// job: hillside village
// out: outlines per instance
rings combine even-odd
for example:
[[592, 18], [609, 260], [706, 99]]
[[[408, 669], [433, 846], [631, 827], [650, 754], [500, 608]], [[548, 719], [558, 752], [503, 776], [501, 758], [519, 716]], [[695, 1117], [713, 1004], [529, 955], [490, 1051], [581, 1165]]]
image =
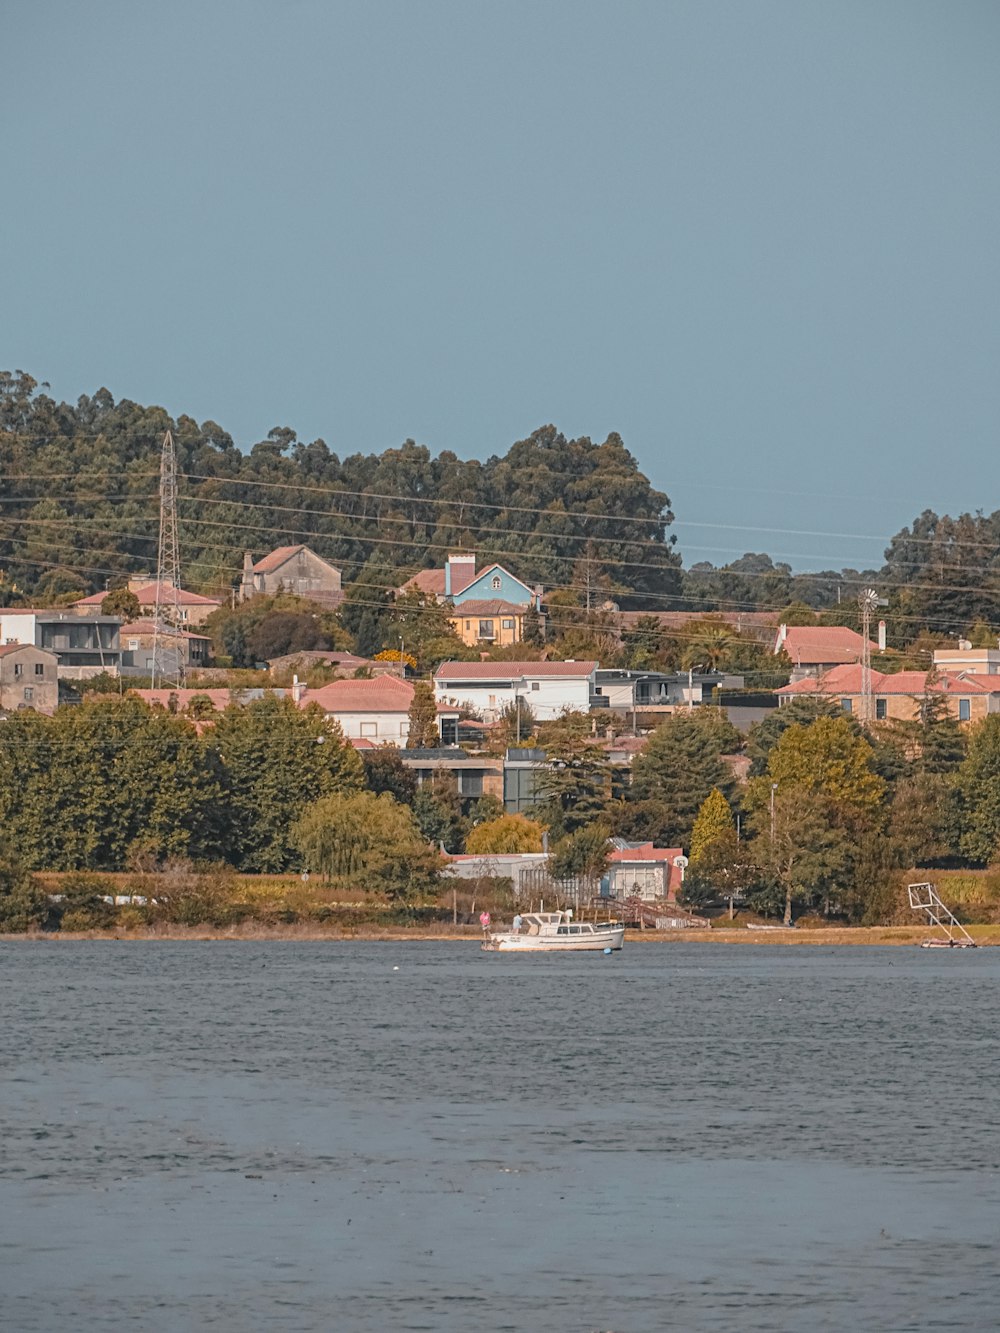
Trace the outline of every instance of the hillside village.
[[[145, 575], [57, 607], [8, 606], [0, 610], [0, 748], [34, 718], [52, 718], [53, 744], [67, 713], [82, 718], [125, 708], [165, 718], [206, 747], [237, 717], [264, 713], [279, 730], [297, 713], [324, 739], [351, 752], [357, 785], [407, 806], [415, 832], [440, 855], [434, 873], [444, 882], [508, 884], [519, 902], [561, 898], [584, 910], [602, 901], [638, 925], [707, 926], [712, 909], [750, 907], [791, 917], [795, 907], [857, 918], [872, 910], [871, 901], [848, 902], [858, 830], [915, 798], [930, 807], [928, 828], [910, 832], [902, 861], [990, 862], [962, 829], [959, 805], [942, 816], [943, 774], [958, 782], [976, 725], [1000, 715], [1000, 644], [979, 648], [966, 638], [931, 650], [925, 670], [892, 659], [882, 621], [869, 641], [845, 625], [785, 623], [778, 615], [682, 612], [628, 614], [610, 603], [574, 615], [500, 562], [480, 563], [472, 551], [449, 552], [441, 568], [419, 570], [379, 599], [381, 645], [371, 638], [369, 598], [345, 592], [342, 571], [306, 544], [245, 555], [241, 576], [225, 597], [162, 584]], [[158, 843], [136, 830], [148, 853], [214, 851], [248, 872], [283, 872], [309, 861], [308, 847], [287, 835], [249, 856], [246, 844], [198, 848], [176, 827]], [[85, 851], [63, 832], [64, 846], [78, 845], [64, 869], [123, 870], [136, 847]], [[808, 870], [812, 848], [797, 845], [805, 800], [809, 841], [820, 824], [827, 866]], [[17, 829], [36, 816], [9, 789], [4, 797], [8, 829]], [[42, 838], [23, 844], [33, 870], [53, 869]], [[857, 788], [836, 807], [845, 764]], [[950, 765], [928, 760], [927, 745], [952, 752]], [[588, 655], [568, 657], [558, 651], [567, 636]], [[288, 825], [300, 819], [308, 802], [287, 804]], [[825, 724], [824, 744], [803, 760]], [[270, 644], [272, 656], [256, 658], [257, 644]], [[841, 852], [827, 844], [840, 827]], [[784, 877], [774, 860], [788, 855]]]
[[[889, 541], [882, 569], [798, 573], [760, 553], [685, 569], [672, 540], [670, 498], [652, 488], [617, 434], [598, 444], [544, 427], [483, 463], [433, 455], [412, 441], [379, 455], [341, 457], [283, 427], [244, 452], [218, 427], [99, 393], [58, 405], [28, 375], [0, 373], [0, 454], [7, 502], [0, 537], [0, 800], [9, 868], [0, 916], [22, 926], [54, 915], [30, 876], [162, 874], [181, 865], [248, 877], [314, 875], [310, 912], [356, 892], [391, 911], [458, 911], [458, 902], [555, 900], [645, 923], [703, 928], [713, 920], [884, 922], [899, 919], [906, 874], [948, 877], [970, 912], [1000, 914], [1000, 641], [993, 613], [1000, 556], [1000, 515], [921, 516]], [[235, 889], [187, 906], [188, 915], [233, 913]], [[77, 920], [98, 910], [93, 887], [78, 891]], [[162, 489], [167, 448], [180, 489]]]

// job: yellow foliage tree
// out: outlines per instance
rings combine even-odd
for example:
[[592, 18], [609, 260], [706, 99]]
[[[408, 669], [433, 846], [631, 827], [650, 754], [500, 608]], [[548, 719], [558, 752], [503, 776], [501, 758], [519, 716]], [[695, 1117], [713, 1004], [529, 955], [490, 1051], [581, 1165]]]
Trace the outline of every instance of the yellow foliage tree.
[[473, 828], [466, 839], [466, 851], [471, 854], [508, 854], [528, 852], [541, 852], [543, 848], [543, 830], [540, 825], [520, 814], [506, 814], [496, 819], [484, 822]]

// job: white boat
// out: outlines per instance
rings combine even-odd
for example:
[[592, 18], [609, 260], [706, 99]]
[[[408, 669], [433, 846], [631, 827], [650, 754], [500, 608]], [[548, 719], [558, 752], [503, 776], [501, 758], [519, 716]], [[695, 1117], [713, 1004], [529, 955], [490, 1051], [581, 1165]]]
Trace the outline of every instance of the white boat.
[[570, 912], [556, 911], [523, 914], [521, 928], [517, 931], [487, 933], [482, 945], [484, 951], [556, 952], [622, 950], [625, 924], [615, 921], [601, 922], [573, 921]]

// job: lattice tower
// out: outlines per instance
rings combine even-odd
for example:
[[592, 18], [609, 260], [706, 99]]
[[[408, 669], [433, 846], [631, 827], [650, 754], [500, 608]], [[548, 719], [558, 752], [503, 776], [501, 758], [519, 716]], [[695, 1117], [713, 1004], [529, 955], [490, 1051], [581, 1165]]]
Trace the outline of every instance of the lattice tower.
[[177, 474], [176, 451], [170, 430], [165, 433], [161, 451], [159, 532], [154, 619], [152, 686], [162, 685], [179, 687], [183, 679], [183, 668], [181, 632], [181, 615], [179, 595], [181, 585], [177, 509]]

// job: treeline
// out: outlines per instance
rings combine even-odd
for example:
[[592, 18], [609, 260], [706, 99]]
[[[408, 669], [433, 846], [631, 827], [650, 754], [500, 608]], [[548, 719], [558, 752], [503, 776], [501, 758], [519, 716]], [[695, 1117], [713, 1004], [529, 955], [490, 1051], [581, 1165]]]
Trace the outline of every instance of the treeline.
[[6, 502], [0, 552], [9, 598], [12, 585], [41, 596], [92, 590], [156, 564], [158, 458], [165, 430], [172, 430], [178, 453], [181, 563], [190, 586], [208, 591], [227, 589], [239, 578], [245, 548], [262, 554], [275, 546], [305, 542], [341, 568], [348, 583], [374, 558], [394, 576], [443, 563], [449, 549], [474, 548], [482, 559], [511, 562], [522, 578], [548, 587], [601, 588], [625, 599], [650, 594], [668, 600], [679, 592], [679, 560], [668, 532], [673, 519], [668, 497], [652, 487], [617, 434], [598, 444], [587, 438], [569, 439], [548, 425], [499, 456], [465, 462], [447, 450], [436, 456], [411, 440], [378, 454], [337, 454], [322, 440], [300, 441], [292, 428], [276, 427], [244, 453], [220, 425], [114, 398], [105, 388], [72, 404], [55, 402], [28, 374], [0, 372], [0, 469]]

